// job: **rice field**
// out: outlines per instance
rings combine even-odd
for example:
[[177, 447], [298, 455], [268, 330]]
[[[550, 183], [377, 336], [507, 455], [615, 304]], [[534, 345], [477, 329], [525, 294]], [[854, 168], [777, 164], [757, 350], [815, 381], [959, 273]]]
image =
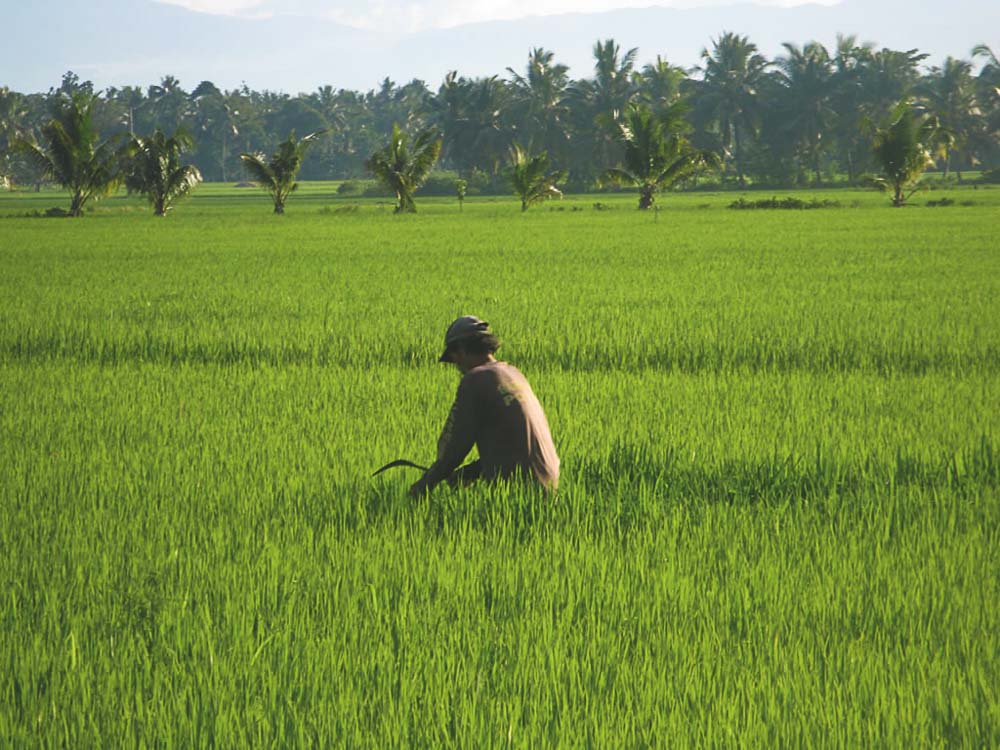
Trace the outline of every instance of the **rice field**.
[[[632, 195], [571, 197], [521, 213], [514, 199], [418, 200], [417, 216], [395, 217], [385, 202], [337, 199], [333, 185], [316, 183], [295, 194], [284, 217], [272, 216], [266, 196], [209, 184], [164, 221], [125, 196], [104, 202], [81, 221], [31, 217], [66, 200], [58, 193], [0, 195], [0, 745], [7, 747], [996, 747], [1000, 739], [1000, 190], [938, 190], [894, 211], [882, 195], [843, 191], [799, 195], [836, 200], [841, 207], [807, 211], [730, 211], [735, 193], [665, 196], [660, 212], [639, 214]], [[395, 457], [429, 462], [459, 379], [436, 361], [447, 325], [461, 313], [488, 319], [504, 343], [500, 355], [523, 370], [545, 408], [563, 465], [557, 500], [502, 488], [440, 489], [416, 501], [405, 494], [415, 471], [370, 472]], [[951, 207], [926, 207], [943, 194], [956, 199]]]

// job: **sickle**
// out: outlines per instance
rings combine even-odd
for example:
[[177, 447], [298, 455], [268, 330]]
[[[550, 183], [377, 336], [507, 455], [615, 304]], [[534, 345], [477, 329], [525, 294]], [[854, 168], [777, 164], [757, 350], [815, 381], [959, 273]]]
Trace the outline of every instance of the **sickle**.
[[412, 467], [426, 472], [428, 468], [405, 459], [399, 459], [390, 462], [380, 468], [371, 475], [374, 477], [390, 468], [399, 467]]

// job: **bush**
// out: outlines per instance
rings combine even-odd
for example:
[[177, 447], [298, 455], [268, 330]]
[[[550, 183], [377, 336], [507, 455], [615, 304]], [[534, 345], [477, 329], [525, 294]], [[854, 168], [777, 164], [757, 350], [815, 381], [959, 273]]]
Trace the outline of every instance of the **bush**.
[[[434, 171], [414, 194], [424, 196], [434, 196], [455, 198], [457, 194], [457, 184], [460, 178], [458, 173], [446, 170]], [[474, 170], [465, 178], [466, 188], [465, 195], [469, 196], [503, 194], [509, 194], [509, 187], [499, 175], [495, 180], [482, 171]], [[346, 180], [338, 189], [338, 193], [351, 195], [355, 193], [341, 193], [349, 182], [359, 186], [359, 193], [366, 197], [392, 197], [392, 193], [388, 191], [379, 183], [369, 183], [352, 180]], [[348, 190], [355, 189], [352, 185]]]
[[362, 194], [366, 186], [361, 181], [353, 179], [349, 179], [340, 183], [337, 189], [337, 194], [344, 196], [357, 196]]
[[394, 197], [394, 193], [380, 183], [375, 182], [365, 186], [362, 194], [365, 197], [374, 197], [383, 198]]
[[1, 218], [62, 218], [69, 217], [70, 213], [65, 209], [58, 207], [52, 207], [44, 210], [35, 209], [23, 212], [6, 214]]
[[801, 210], [839, 207], [840, 203], [836, 201], [811, 199], [807, 201], [792, 197], [763, 199], [759, 200], [749, 201], [742, 197], [730, 204], [728, 208], [740, 210], [769, 209], [782, 209]]
[[454, 173], [444, 172], [437, 172], [431, 174], [423, 185], [418, 189], [417, 194], [427, 196], [455, 197], [458, 178]]
[[[480, 170], [474, 170], [464, 178], [466, 188], [464, 196], [497, 195], [506, 195], [510, 193], [510, 187], [503, 175], [491, 176]], [[460, 178], [459, 173], [452, 171], [442, 170], [433, 172], [416, 194], [427, 196], [457, 197], [457, 184]]]
[[359, 211], [359, 206], [356, 204], [350, 204], [348, 205], [335, 207], [329, 206], [323, 206], [318, 212], [323, 215], [333, 215], [354, 214]]
[[471, 195], [496, 194], [510, 194], [510, 189], [509, 183], [500, 175], [493, 177], [481, 170], [475, 169], [467, 177], [467, 192]]
[[980, 182], [991, 184], [1000, 184], [1000, 167], [996, 167], [991, 169], [983, 171], [980, 177]]

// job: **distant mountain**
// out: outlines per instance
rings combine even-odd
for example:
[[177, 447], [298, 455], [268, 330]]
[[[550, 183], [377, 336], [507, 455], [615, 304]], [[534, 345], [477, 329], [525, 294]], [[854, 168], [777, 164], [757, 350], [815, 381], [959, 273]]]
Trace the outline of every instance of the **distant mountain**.
[[[339, 88], [369, 90], [387, 76], [400, 84], [419, 77], [434, 89], [450, 69], [467, 76], [504, 73], [508, 66], [521, 71], [533, 46], [553, 50], [558, 61], [570, 66], [573, 78], [592, 74], [591, 48], [596, 40], [612, 37], [625, 49], [638, 46], [640, 65], [662, 55], [672, 63], [688, 66], [698, 64], [700, 51], [724, 30], [748, 35], [768, 57], [782, 53], [781, 42], [803, 43], [815, 39], [832, 47], [838, 31], [896, 49], [918, 48], [930, 54], [932, 64], [948, 56], [967, 57], [974, 44], [987, 43], [1000, 50], [1000, 3], [987, 0], [953, 0], [944, 6], [930, 0], [845, 0], [838, 6], [810, 5], [782, 8], [741, 3], [697, 9], [652, 8], [528, 18], [515, 21], [492, 22], [400, 35], [371, 32], [306, 15], [280, 15], [266, 20], [207, 15], [150, 0], [33, 0], [10, 3], [4, 10], [5, 44], [0, 55], [0, 84], [22, 92], [46, 91], [57, 84], [68, 69], [99, 87], [152, 84], [167, 74], [177, 77], [188, 90], [204, 79], [228, 89], [245, 82], [252, 88], [299, 93], [326, 84]], [[294, 7], [301, 13], [310, 8], [307, 2]]]
[[149, 0], [89, 0], [69, 2], [62, 0], [33, 0], [15, 3], [3, 12], [7, 30], [0, 83], [18, 91], [45, 91], [58, 84], [63, 73], [70, 69], [99, 87], [157, 83], [163, 75], [174, 75], [189, 89], [207, 78], [228, 89], [245, 82], [252, 87], [296, 92], [326, 82], [337, 86], [370, 85], [378, 78], [367, 69], [372, 50], [383, 44], [380, 37], [332, 22], [288, 16], [265, 20], [253, 20], [203, 14]]

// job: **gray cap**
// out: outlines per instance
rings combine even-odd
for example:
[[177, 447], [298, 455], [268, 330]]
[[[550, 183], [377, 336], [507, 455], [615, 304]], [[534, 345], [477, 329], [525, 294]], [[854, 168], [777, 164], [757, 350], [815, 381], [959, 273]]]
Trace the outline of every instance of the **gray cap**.
[[449, 347], [457, 342], [467, 338], [474, 337], [480, 334], [489, 332], [489, 324], [474, 316], [462, 316], [455, 320], [449, 327], [445, 336], [445, 349], [438, 362], [450, 362], [451, 358], [448, 352]]

